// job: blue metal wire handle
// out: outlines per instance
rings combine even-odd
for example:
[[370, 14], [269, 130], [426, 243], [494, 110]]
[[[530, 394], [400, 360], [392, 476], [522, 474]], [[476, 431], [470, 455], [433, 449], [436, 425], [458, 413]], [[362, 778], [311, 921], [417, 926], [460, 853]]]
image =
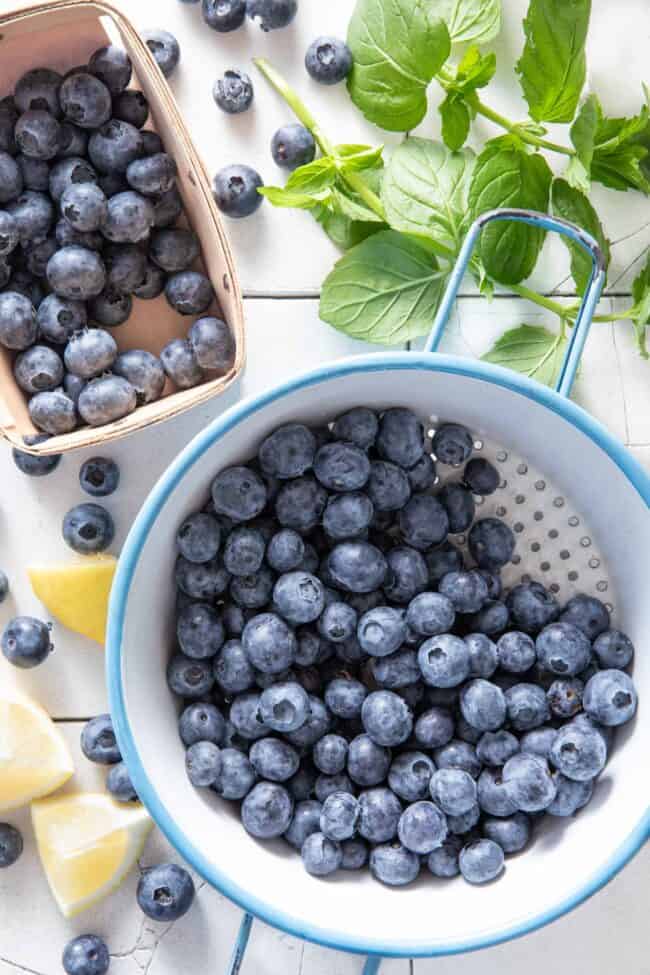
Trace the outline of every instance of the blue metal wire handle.
[[570, 222], [538, 212], [519, 209], [501, 209], [486, 212], [476, 219], [466, 236], [435, 318], [434, 324], [425, 346], [425, 351], [437, 351], [461, 283], [482, 230], [487, 224], [498, 221], [511, 221], [520, 222], [549, 231], [555, 231], [566, 236], [576, 243], [592, 258], [592, 272], [574, 325], [570, 332], [566, 350], [555, 388], [558, 393], [568, 397], [572, 387], [584, 346], [605, 281], [606, 273], [605, 257], [600, 246], [593, 236]]

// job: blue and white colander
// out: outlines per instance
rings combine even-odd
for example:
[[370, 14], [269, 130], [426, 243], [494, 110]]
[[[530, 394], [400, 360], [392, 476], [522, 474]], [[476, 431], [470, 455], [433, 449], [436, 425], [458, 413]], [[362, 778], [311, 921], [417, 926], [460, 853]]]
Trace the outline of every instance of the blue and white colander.
[[[650, 565], [650, 479], [616, 439], [568, 397], [605, 278], [602, 254], [592, 237], [564, 221], [525, 211], [487, 212], [471, 227], [424, 351], [365, 355], [328, 363], [234, 406], [210, 424], [178, 456], [152, 490], [132, 528], [122, 552], [112, 592], [107, 645], [107, 672], [111, 709], [121, 750], [140, 798], [171, 843], [196, 871], [246, 912], [230, 971], [238, 972], [253, 915], [302, 939], [369, 956], [365, 972], [375, 972], [382, 956], [418, 957], [466, 952], [528, 933], [569, 911], [604, 885], [634, 854], [650, 834], [650, 780], [647, 771], [650, 726], [650, 602], [647, 578]], [[508, 860], [504, 877], [487, 888], [474, 888], [460, 879], [437, 881], [426, 872], [408, 889], [388, 889], [365, 874], [340, 872], [333, 880], [319, 880], [305, 873], [299, 857], [281, 841], [259, 845], [243, 831], [237, 811], [214, 795], [192, 789], [185, 775], [183, 748], [177, 733], [177, 708], [163, 677], [173, 643], [174, 584], [171, 570], [177, 525], [205, 502], [214, 473], [253, 455], [263, 437], [280, 424], [297, 419], [316, 424], [361, 403], [378, 409], [406, 404], [427, 420], [430, 431], [442, 420], [457, 420], [473, 430], [477, 454], [493, 458], [503, 475], [502, 486], [479, 511], [505, 518], [520, 539], [514, 562], [503, 575], [507, 585], [526, 575], [541, 579], [564, 598], [577, 591], [593, 592], [611, 604], [614, 619], [628, 632], [636, 646], [634, 674], [642, 701], [635, 721], [621, 733], [592, 800], [575, 823], [544, 821], [526, 854]], [[478, 235], [487, 223], [506, 218], [566, 234], [592, 256], [593, 270], [554, 390], [495, 365], [436, 352]]]

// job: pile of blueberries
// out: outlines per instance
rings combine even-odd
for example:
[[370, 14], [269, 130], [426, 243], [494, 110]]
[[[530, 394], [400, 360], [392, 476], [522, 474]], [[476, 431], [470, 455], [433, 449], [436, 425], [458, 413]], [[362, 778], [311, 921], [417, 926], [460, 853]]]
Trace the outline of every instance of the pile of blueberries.
[[[238, 803], [244, 828], [259, 840], [281, 837], [300, 852], [306, 869], [317, 877], [370, 864], [372, 875], [390, 886], [414, 881], [423, 864], [437, 877], [463, 876], [470, 883], [484, 883], [502, 873], [505, 855], [522, 850], [539, 815], [570, 816], [586, 804], [606, 763], [614, 727], [632, 719], [638, 698], [627, 668], [634, 651], [628, 636], [611, 627], [608, 608], [598, 599], [578, 594], [561, 607], [553, 593], [536, 581], [524, 581], [503, 593], [500, 571], [512, 558], [516, 540], [507, 524], [494, 517], [475, 518], [476, 498], [493, 494], [501, 475], [486, 458], [474, 457], [471, 431], [454, 422], [440, 424], [429, 446], [421, 420], [408, 408], [391, 408], [380, 414], [361, 405], [317, 429], [291, 422], [268, 435], [252, 461], [220, 471], [212, 482], [210, 503], [182, 523], [177, 534], [177, 649], [167, 666], [168, 687], [185, 702], [179, 724], [190, 782]], [[451, 465], [459, 476], [439, 486], [435, 465]], [[449, 538], [466, 533], [471, 565]]]
[[[17, 385], [29, 398], [29, 413], [36, 428], [50, 435], [69, 433], [82, 421], [93, 426], [107, 424], [160, 397], [167, 377], [179, 388], [191, 387], [231, 369], [235, 352], [233, 339], [226, 323], [206, 313], [215, 296], [209, 279], [193, 268], [201, 250], [195, 233], [176, 224], [184, 209], [176, 185], [176, 166], [155, 132], [143, 128], [149, 116], [148, 102], [142, 92], [128, 88], [133, 68], [125, 50], [111, 44], [96, 51], [87, 64], [62, 75], [45, 67], [28, 71], [16, 84], [14, 94], [0, 100], [0, 345], [15, 353], [14, 374]], [[154, 299], [163, 293], [178, 314], [196, 317], [186, 339], [173, 339], [157, 357], [142, 348], [120, 353], [111, 330], [129, 320], [134, 298]]]

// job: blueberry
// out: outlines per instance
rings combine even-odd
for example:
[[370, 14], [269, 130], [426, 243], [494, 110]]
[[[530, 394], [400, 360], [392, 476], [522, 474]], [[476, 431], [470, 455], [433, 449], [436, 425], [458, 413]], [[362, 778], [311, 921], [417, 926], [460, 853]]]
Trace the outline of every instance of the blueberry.
[[388, 749], [379, 745], [366, 733], [353, 738], [349, 745], [347, 770], [350, 777], [356, 784], [365, 787], [378, 785], [386, 778], [391, 762], [391, 754]]
[[460, 424], [452, 423], [447, 423], [440, 426], [433, 437], [432, 446], [434, 454], [441, 463], [457, 466], [468, 460], [473, 450], [473, 439], [469, 430]]
[[[13, 447], [12, 456], [16, 466], [24, 475], [36, 477], [46, 476], [53, 472], [58, 466], [61, 459], [61, 454], [34, 455]], [[24, 438], [24, 442], [28, 445], [41, 443], [49, 439], [47, 435], [41, 434]]]
[[62, 958], [63, 969], [69, 975], [103, 975], [108, 971], [110, 964], [110, 956], [105, 942], [95, 934], [85, 934], [72, 939], [65, 947]]
[[198, 315], [206, 310], [214, 298], [214, 290], [208, 278], [200, 272], [189, 270], [173, 273], [168, 279], [165, 289], [165, 294], [168, 302], [178, 313], [185, 315]]
[[0, 209], [0, 256], [4, 257], [13, 251], [19, 243], [19, 236], [17, 224], [15, 218], [9, 213]]
[[553, 765], [566, 777], [577, 781], [585, 781], [593, 778], [601, 772], [607, 760], [607, 747], [602, 737], [596, 730], [570, 723], [561, 727], [550, 749], [550, 759]]
[[258, 516], [264, 509], [267, 499], [266, 487], [261, 479], [252, 469], [241, 466], [226, 468], [218, 474], [212, 482], [211, 493], [215, 511], [236, 521], [248, 521]]
[[50, 166], [48, 160], [38, 159], [21, 154], [15, 160], [19, 167], [25, 189], [42, 192], [47, 192], [49, 187]]
[[450, 878], [458, 875], [460, 870], [458, 860], [462, 843], [455, 835], [449, 835], [442, 845], [430, 853], [427, 859], [427, 866], [430, 872], [435, 876], [441, 878]]
[[623, 671], [616, 669], [609, 669], [598, 672], [590, 678], [585, 687], [583, 698], [583, 706], [586, 713], [590, 718], [607, 727], [614, 727], [629, 721], [634, 715], [637, 705], [637, 693], [631, 678]]
[[143, 155], [152, 155], [164, 151], [164, 147], [161, 139], [157, 132], [146, 129], [141, 131], [142, 141], [142, 147]]
[[91, 163], [103, 174], [122, 174], [126, 172], [128, 165], [142, 154], [143, 140], [140, 130], [129, 123], [118, 119], [112, 119], [90, 135], [88, 146], [88, 153]]
[[183, 203], [177, 188], [174, 187], [166, 193], [162, 194], [154, 201], [154, 226], [159, 227], [168, 227], [173, 225], [183, 212]]
[[562, 817], [572, 816], [589, 802], [593, 794], [594, 784], [592, 779], [580, 781], [566, 777], [559, 772], [554, 772], [553, 777], [557, 790], [556, 796], [546, 811], [551, 815]]
[[137, 887], [137, 901], [140, 908], [147, 917], [160, 922], [173, 922], [186, 914], [194, 901], [195, 888], [191, 877], [187, 870], [175, 864], [166, 863], [148, 869], [142, 874]]
[[492, 676], [498, 667], [498, 653], [496, 645], [488, 636], [482, 633], [470, 633], [465, 638], [465, 642], [469, 650], [470, 658], [470, 676], [488, 678]]
[[499, 568], [510, 561], [515, 547], [515, 538], [511, 529], [503, 522], [496, 518], [484, 518], [475, 522], [469, 533], [468, 541], [470, 553], [479, 567], [494, 570]]
[[60, 208], [62, 214], [74, 230], [83, 233], [99, 230], [102, 226], [107, 214], [107, 201], [104, 194], [97, 184], [91, 182], [73, 184], [66, 188], [60, 200]]
[[267, 612], [255, 616], [246, 624], [242, 636], [242, 644], [249, 659], [255, 668], [265, 673], [280, 673], [290, 667], [293, 662], [297, 647], [296, 635], [278, 615]]
[[504, 670], [510, 673], [523, 673], [532, 667], [536, 659], [535, 644], [528, 634], [514, 630], [502, 635], [497, 642], [497, 651], [499, 666]]
[[60, 118], [61, 112], [59, 101], [59, 92], [62, 80], [61, 74], [48, 68], [36, 68], [26, 72], [16, 83], [14, 91], [15, 107], [22, 113], [32, 110], [41, 110], [49, 112], [56, 118]]
[[370, 472], [367, 485], [367, 491], [376, 511], [395, 511], [403, 508], [411, 496], [411, 489], [407, 475], [401, 468], [394, 464], [384, 461], [373, 461], [370, 466]]
[[195, 660], [178, 653], [170, 660], [167, 670], [167, 681], [172, 692], [186, 698], [202, 698], [210, 691], [214, 683], [211, 664], [210, 660]]
[[519, 741], [510, 731], [500, 730], [495, 732], [488, 731], [483, 734], [476, 745], [476, 752], [479, 760], [486, 765], [494, 767], [503, 766], [507, 760], [519, 751]]
[[406, 612], [405, 623], [421, 636], [432, 636], [451, 631], [455, 618], [455, 611], [451, 600], [439, 593], [426, 592], [416, 596], [409, 604]]
[[[521, 851], [528, 843], [531, 833], [531, 825], [529, 817], [521, 812], [517, 812], [510, 817], [496, 818], [486, 818], [483, 822], [482, 827], [485, 837], [499, 845], [506, 855]], [[546, 811], [551, 812], [557, 801], [557, 797]]]
[[[6, 205], [7, 212], [13, 217], [18, 229], [19, 241], [22, 245], [28, 245], [32, 242], [42, 240], [47, 236], [54, 219], [54, 208], [52, 202], [47, 194], [29, 190], [25, 190], [15, 199]], [[17, 276], [13, 275], [12, 284]]]
[[22, 836], [19, 830], [7, 823], [0, 823], [0, 869], [10, 867], [18, 860], [22, 853], [23, 849], [23, 841]]
[[350, 492], [333, 496], [328, 502], [323, 515], [323, 527], [331, 539], [338, 540], [356, 538], [363, 534], [371, 522], [373, 515], [373, 505], [368, 496], [359, 492]]
[[181, 555], [190, 562], [197, 563], [203, 563], [208, 562], [215, 557], [219, 549], [221, 541], [221, 528], [219, 522], [213, 515], [198, 512], [185, 519], [179, 528], [176, 537], [177, 546]]
[[444, 814], [455, 816], [462, 815], [469, 812], [476, 804], [477, 798], [477, 788], [474, 779], [464, 770], [453, 768], [443, 768], [433, 772], [429, 782], [429, 789], [431, 797]]
[[[199, 319], [193, 323], [188, 333], [188, 342], [200, 367], [209, 370], [215, 370], [220, 374], [224, 374], [232, 368], [235, 358], [236, 346], [229, 326], [219, 318], [208, 316]], [[158, 234], [165, 231], [157, 231]]]
[[[69, 121], [63, 121], [61, 124], [61, 143], [59, 152], [57, 158], [60, 159], [70, 157], [81, 157], [87, 154], [89, 135], [87, 131]], [[47, 187], [32, 186], [33, 189], [46, 189]], [[32, 174], [36, 175], [36, 168], [31, 169]], [[42, 177], [44, 182], [44, 170], [41, 170]]]
[[79, 413], [86, 423], [92, 426], [100, 426], [122, 418], [132, 412], [138, 403], [135, 389], [123, 378], [116, 376], [109, 375], [94, 379], [87, 384], [80, 394], [78, 402]]
[[122, 802], [130, 802], [138, 799], [137, 794], [134, 788], [125, 762], [120, 762], [110, 769], [106, 779], [106, 788], [110, 795], [116, 800]]
[[228, 536], [223, 553], [223, 560], [225, 568], [233, 575], [244, 576], [257, 572], [262, 564], [265, 548], [265, 541], [260, 531], [248, 526], [241, 526], [233, 529]]
[[22, 173], [17, 161], [8, 154], [4, 152], [0, 152], [0, 205], [9, 202], [20, 196], [23, 189], [24, 183]]
[[27, 297], [16, 292], [6, 291], [0, 294], [0, 342], [5, 348], [18, 351], [26, 349], [35, 342], [38, 334], [38, 327], [35, 309]]
[[460, 706], [462, 715], [471, 726], [480, 732], [495, 731], [504, 723], [506, 715], [506, 699], [498, 686], [481, 678], [477, 678], [468, 682], [463, 688], [460, 695]]
[[388, 775], [388, 784], [394, 793], [407, 802], [414, 802], [426, 798], [429, 794], [429, 784], [431, 777], [435, 770], [435, 766], [432, 760], [422, 752], [414, 751], [400, 753], [392, 762]]
[[300, 534], [290, 529], [282, 529], [271, 537], [266, 550], [266, 560], [273, 569], [278, 572], [288, 572], [296, 568], [301, 564], [305, 551], [305, 546]]
[[52, 436], [61, 435], [73, 431], [77, 424], [77, 417], [74, 403], [62, 390], [56, 390], [38, 393], [32, 396], [28, 405], [30, 419], [37, 428]]
[[220, 210], [228, 216], [235, 219], [247, 217], [256, 211], [262, 203], [263, 197], [258, 193], [258, 189], [264, 185], [259, 173], [251, 167], [240, 164], [235, 164], [224, 167], [216, 174], [213, 181], [213, 195], [216, 203]]
[[66, 219], [62, 218], [55, 224], [55, 238], [59, 247], [65, 247], [73, 245], [84, 247], [90, 250], [101, 251], [104, 245], [104, 239], [99, 232], [82, 233], [75, 231]]
[[274, 584], [274, 575], [267, 567], [263, 565], [258, 572], [248, 576], [233, 577], [230, 586], [230, 594], [234, 601], [243, 607], [250, 609], [260, 609], [267, 605], [270, 599]]
[[[134, 89], [130, 89], [122, 92], [113, 98], [113, 105], [112, 114], [114, 118], [127, 122], [139, 129], [145, 124], [149, 115], [149, 104], [143, 93]], [[151, 155], [151, 153], [145, 153], [145, 155]]]
[[63, 364], [57, 352], [47, 346], [35, 345], [16, 356], [14, 363], [14, 377], [19, 387], [28, 394], [36, 393], [51, 390], [59, 386], [63, 378]]
[[540, 727], [532, 730], [521, 736], [520, 743], [521, 751], [530, 754], [536, 755], [544, 759], [548, 759], [553, 742], [557, 734], [557, 730], [550, 727]]
[[[401, 842], [406, 849], [421, 855], [430, 853], [445, 841], [447, 834], [447, 826], [445, 817], [438, 807], [433, 803], [428, 801], [417, 801], [408, 807], [401, 815], [398, 826], [398, 835]], [[474, 791], [475, 787], [473, 780], [467, 777]]]
[[368, 789], [360, 794], [359, 801], [359, 810], [358, 833], [372, 843], [382, 843], [392, 840], [397, 834], [398, 825], [402, 812], [402, 807], [400, 801], [390, 789], [384, 787]]
[[426, 560], [431, 583], [436, 584], [448, 573], [459, 572], [463, 570], [464, 566], [462, 553], [451, 543], [447, 541], [426, 553]]
[[268, 476], [281, 479], [297, 478], [313, 466], [316, 450], [316, 441], [314, 435], [306, 426], [296, 423], [291, 423], [278, 428], [263, 441], [259, 449], [258, 455], [262, 471]]
[[57, 344], [65, 344], [75, 331], [82, 329], [87, 325], [86, 307], [82, 302], [63, 298], [53, 293], [44, 298], [40, 305], [36, 314], [36, 319], [41, 337], [47, 341]]
[[332, 874], [341, 866], [342, 858], [342, 849], [340, 844], [336, 841], [327, 837], [321, 831], [310, 834], [305, 840], [301, 849], [301, 855], [303, 863], [307, 872], [315, 876], [326, 876]]
[[245, 796], [241, 809], [242, 822], [246, 830], [255, 837], [261, 839], [268, 839], [282, 835], [290, 824], [293, 812], [293, 800], [285, 788], [277, 783], [269, 782], [260, 782]]
[[366, 593], [378, 588], [383, 584], [388, 572], [388, 567], [385, 557], [375, 546], [363, 541], [347, 541], [337, 545], [331, 550], [327, 563], [328, 571], [335, 585], [347, 591], [359, 593]]
[[79, 474], [79, 479], [82, 490], [94, 497], [104, 497], [114, 493], [120, 482], [120, 470], [115, 461], [102, 457], [88, 458], [82, 465]]
[[634, 647], [627, 635], [618, 630], [611, 629], [600, 633], [593, 643], [593, 649], [602, 667], [620, 669], [626, 667], [632, 660], [634, 653]]
[[173, 74], [177, 67], [180, 60], [180, 47], [176, 38], [168, 31], [160, 29], [151, 29], [140, 32], [142, 37], [154, 58], [163, 75], [167, 78]]
[[114, 525], [112, 517], [106, 509], [99, 505], [92, 503], [82, 503], [69, 510], [63, 521], [63, 537], [67, 544], [75, 551], [81, 554], [90, 554], [105, 551], [113, 541], [114, 533]]
[[184, 745], [188, 747], [200, 741], [211, 742], [217, 745], [221, 745], [225, 742], [226, 723], [220, 711], [213, 704], [197, 703], [192, 703], [184, 709], [179, 719], [179, 734]]
[[237, 69], [230, 69], [225, 71], [224, 75], [216, 81], [213, 87], [213, 98], [219, 108], [229, 114], [240, 114], [249, 109], [253, 101], [254, 91], [251, 79], [245, 72]]
[[29, 245], [23, 245], [23, 253], [26, 271], [37, 278], [41, 279], [45, 277], [47, 264], [49, 260], [58, 249], [57, 243], [53, 237], [46, 237], [46, 238], [33, 243]]
[[347, 740], [340, 735], [327, 734], [314, 745], [313, 754], [314, 763], [321, 772], [328, 775], [336, 775], [345, 769], [347, 760], [348, 744]]
[[298, 5], [297, 0], [246, 0], [246, 9], [248, 17], [260, 26], [265, 32], [286, 27], [292, 22], [295, 17]]
[[312, 42], [308, 48], [305, 57], [305, 67], [310, 76], [316, 81], [322, 84], [329, 85], [337, 84], [346, 78], [352, 68], [352, 55], [347, 45], [340, 39], [329, 36], [321, 36]]
[[137, 192], [130, 190], [113, 195], [108, 201], [105, 219], [102, 228], [102, 232], [107, 239], [115, 243], [137, 243], [147, 238], [154, 223], [154, 212], [152, 203], [148, 198]]
[[500, 875], [504, 867], [504, 851], [494, 840], [482, 838], [467, 845], [459, 853], [459, 866], [461, 874], [466, 881], [473, 884], [483, 884], [491, 881]]
[[510, 621], [509, 611], [505, 603], [497, 599], [488, 599], [477, 613], [472, 614], [468, 619], [468, 625], [479, 635], [497, 636], [503, 633]]
[[166, 280], [166, 275], [161, 269], [149, 261], [145, 261], [144, 277], [141, 284], [134, 288], [133, 293], [136, 297], [145, 300], [151, 300], [163, 293]]
[[110, 369], [117, 356], [117, 346], [111, 334], [104, 330], [97, 328], [83, 330], [74, 334], [69, 341], [65, 349], [64, 357], [66, 368], [71, 372], [85, 379], [90, 379]]
[[610, 628], [610, 616], [609, 611], [600, 599], [582, 594], [577, 594], [568, 601], [560, 617], [560, 621], [572, 624], [580, 630], [592, 641], [602, 633]]
[[61, 249], [52, 256], [48, 262], [46, 271], [48, 283], [54, 292], [64, 298], [82, 300], [87, 300], [100, 294], [106, 283], [106, 270], [100, 257], [96, 252], [80, 246], [72, 245]]
[[334, 679], [326, 686], [324, 698], [327, 706], [332, 713], [339, 717], [348, 719], [360, 716], [363, 702], [368, 692], [365, 686], [359, 681], [351, 677], [339, 677]]
[[283, 574], [276, 583], [273, 592], [273, 602], [278, 612], [292, 625], [298, 625], [314, 621], [322, 613], [325, 599], [323, 585], [317, 577], [305, 572], [297, 571]]
[[503, 781], [501, 768], [483, 768], [478, 780], [477, 789], [479, 806], [483, 812], [493, 816], [511, 816], [518, 810], [517, 804]]
[[249, 690], [254, 684], [255, 674], [239, 640], [234, 639], [225, 642], [214, 664], [214, 674], [216, 681], [222, 690], [228, 695], [237, 694]]
[[438, 585], [439, 592], [450, 600], [457, 613], [475, 613], [479, 611], [487, 599], [488, 588], [484, 578], [475, 570], [450, 572], [443, 576]]
[[59, 123], [49, 112], [42, 110], [29, 110], [21, 115], [15, 127], [15, 137], [18, 148], [25, 155], [34, 158], [48, 160], [57, 155], [61, 146], [61, 127]]
[[1, 648], [4, 655], [11, 664], [22, 669], [28, 669], [39, 665], [45, 660], [53, 649], [50, 637], [50, 626], [35, 618], [26, 616], [18, 616], [9, 621], [2, 634], [1, 643]]
[[447, 824], [449, 833], [454, 836], [466, 836], [473, 831], [480, 819], [481, 815], [481, 810], [478, 803], [467, 812], [458, 816], [447, 816]]
[[81, 733], [80, 741], [82, 752], [88, 760], [97, 764], [108, 765], [113, 765], [121, 761], [121, 754], [117, 744], [110, 714], [100, 714], [86, 722]]
[[126, 171], [126, 177], [129, 184], [134, 190], [147, 197], [156, 197], [168, 192], [173, 188], [176, 182], [177, 170], [176, 164], [172, 157], [164, 152], [136, 159], [129, 164]]
[[238, 637], [242, 634], [247, 618], [245, 611], [239, 606], [234, 603], [225, 603], [222, 608], [222, 616], [226, 632], [232, 636]]
[[338, 442], [333, 442], [323, 445], [318, 451], [314, 459], [314, 472], [319, 481], [327, 488], [334, 491], [355, 491], [363, 487], [367, 481], [370, 471], [370, 465], [366, 453], [355, 445]]
[[67, 76], [63, 81], [59, 91], [59, 100], [65, 117], [79, 127], [86, 129], [97, 129], [110, 120], [112, 105], [111, 93], [103, 82], [93, 74], [82, 72], [78, 72]]
[[454, 768], [461, 769], [467, 772], [475, 779], [480, 775], [481, 765], [477, 757], [475, 748], [470, 744], [457, 739], [453, 739], [445, 745], [434, 750], [434, 756], [436, 764], [439, 769], [448, 768]]
[[472, 523], [475, 513], [475, 504], [472, 494], [461, 484], [450, 482], [442, 487], [437, 496], [447, 513], [449, 521], [449, 531], [454, 534], [466, 531]]
[[165, 373], [160, 360], [148, 351], [139, 349], [133, 349], [118, 355], [112, 366], [114, 373], [126, 379], [135, 390], [137, 397], [138, 405], [155, 401], [162, 395], [165, 382]]
[[248, 740], [255, 740], [263, 737], [268, 733], [268, 729], [260, 717], [260, 694], [253, 692], [247, 692], [237, 695], [231, 705], [229, 717], [232, 724], [239, 735]]
[[204, 374], [197, 361], [188, 342], [183, 339], [178, 338], [172, 340], [164, 346], [160, 354], [160, 358], [164, 371], [179, 389], [186, 389], [200, 384], [204, 378]]
[[530, 753], [522, 752], [510, 758], [503, 767], [502, 779], [506, 790], [518, 810], [525, 812], [539, 812], [546, 809], [551, 803], [555, 797], [557, 790], [546, 761], [542, 758]]
[[105, 84], [112, 95], [117, 95], [126, 89], [131, 79], [132, 65], [128, 55], [120, 46], [110, 44], [96, 50], [89, 59], [88, 70]]
[[56, 203], [60, 202], [66, 189], [73, 185], [97, 181], [97, 175], [92, 165], [83, 157], [71, 156], [56, 162], [50, 170], [49, 183], [49, 194]]
[[326, 838], [340, 842], [351, 838], [355, 832], [360, 813], [358, 800], [350, 794], [345, 792], [334, 792], [327, 797], [323, 804], [320, 816], [320, 829]]
[[379, 454], [386, 460], [398, 465], [403, 468], [410, 468], [420, 460], [424, 450], [424, 430], [421, 422], [411, 410], [397, 407], [385, 411], [380, 418], [376, 444]]
[[299, 767], [299, 757], [295, 748], [278, 738], [267, 737], [254, 742], [250, 749], [249, 758], [255, 770], [262, 778], [275, 782], [285, 782], [293, 776]]
[[263, 722], [267, 727], [277, 732], [284, 733], [295, 731], [303, 726], [309, 717], [310, 707], [308, 695], [300, 685], [292, 681], [272, 685], [263, 692], [260, 699], [260, 715]]
[[571, 623], [561, 621], [548, 624], [539, 634], [536, 641], [537, 660], [543, 669], [562, 676], [575, 675], [581, 672], [588, 665], [591, 655], [591, 644], [584, 632]]
[[335, 793], [340, 792], [352, 795], [355, 791], [355, 787], [349, 777], [344, 773], [338, 773], [333, 775], [329, 775], [321, 773], [316, 779], [314, 787], [314, 791], [317, 799], [323, 804], [329, 796]]
[[435, 687], [454, 687], [462, 683], [467, 677], [469, 673], [469, 651], [465, 643], [462, 639], [451, 634], [441, 634], [430, 638], [422, 643], [418, 652], [418, 663], [425, 683]]
[[[309, 130], [299, 123], [292, 123], [283, 126], [275, 132], [271, 142], [271, 151], [273, 159], [278, 166], [292, 171], [297, 168], [311, 162], [315, 158], [316, 146], [314, 139]], [[336, 433], [334, 434], [341, 439], [348, 440], [349, 438]]]
[[406, 625], [403, 615], [399, 610], [386, 606], [380, 606], [370, 610], [360, 618], [357, 629], [357, 637], [364, 652], [375, 657], [383, 657], [391, 654], [398, 649], [404, 641], [406, 633]]
[[201, 0], [201, 11], [204, 22], [212, 29], [219, 32], [228, 32], [238, 29], [244, 22], [246, 14], [246, 0]]
[[328, 498], [326, 490], [312, 476], [304, 476], [292, 480], [282, 485], [275, 500], [275, 511], [277, 519], [283, 527], [292, 528], [302, 534], [309, 532], [320, 523]]
[[376, 414], [366, 406], [355, 407], [335, 419], [332, 431], [337, 439], [351, 443], [365, 450], [369, 449], [375, 442], [379, 427]]
[[362, 705], [361, 716], [365, 731], [376, 744], [391, 747], [402, 743], [407, 740], [413, 729], [413, 716], [410, 709], [403, 699], [393, 692], [386, 690], [373, 691], [366, 697]]
[[309, 693], [309, 714], [306, 721], [296, 730], [284, 734], [286, 738], [299, 749], [305, 749], [312, 746], [329, 731], [331, 722], [329, 713], [321, 699]]
[[233, 748], [224, 748], [221, 752], [221, 769], [212, 787], [216, 793], [226, 799], [235, 800], [243, 799], [249, 793], [258, 778], [247, 756], [242, 752]]
[[475, 458], [468, 461], [463, 472], [463, 480], [474, 495], [485, 496], [493, 494], [499, 486], [500, 481], [500, 477], [499, 473], [496, 469], [489, 461], [484, 458]]
[[583, 682], [577, 678], [561, 678], [553, 681], [546, 694], [549, 707], [553, 716], [561, 718], [571, 718], [582, 709], [582, 699], [584, 688]]
[[415, 880], [420, 870], [420, 859], [418, 855], [399, 844], [386, 844], [374, 847], [371, 852], [370, 859], [370, 869], [373, 876], [383, 883], [389, 886], [403, 886]]
[[368, 861], [368, 846], [364, 841], [358, 838], [352, 838], [341, 843], [342, 855], [341, 868], [345, 870], [358, 870], [365, 866]]
[[284, 835], [285, 840], [295, 849], [300, 850], [308, 836], [320, 831], [320, 820], [322, 804], [315, 800], [307, 799], [296, 802], [290, 824]]
[[14, 96], [9, 95], [0, 99], [0, 151], [5, 151], [13, 156], [18, 152], [14, 136], [15, 123], [18, 121], [19, 113], [15, 103]]
[[436, 748], [444, 746], [452, 739], [454, 730], [454, 721], [449, 711], [439, 707], [433, 707], [423, 712], [416, 721], [414, 731], [417, 742], [427, 748]]
[[180, 648], [185, 655], [194, 659], [201, 659], [214, 657], [221, 648], [225, 640], [225, 631], [219, 615], [215, 609], [209, 605], [200, 603], [187, 605], [178, 615], [176, 631]]
[[354, 608], [341, 601], [335, 601], [326, 606], [318, 622], [319, 632], [324, 639], [337, 643], [346, 641], [353, 637], [357, 630], [358, 617]]

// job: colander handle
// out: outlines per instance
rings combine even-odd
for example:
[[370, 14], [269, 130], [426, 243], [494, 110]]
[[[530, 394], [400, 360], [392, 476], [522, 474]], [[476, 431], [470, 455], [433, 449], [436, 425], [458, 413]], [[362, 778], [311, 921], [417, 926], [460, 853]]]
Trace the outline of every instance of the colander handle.
[[569, 397], [584, 346], [605, 281], [606, 271], [605, 257], [599, 244], [591, 234], [570, 222], [538, 212], [520, 209], [500, 209], [486, 212], [476, 219], [467, 233], [437, 313], [432, 329], [425, 346], [425, 351], [437, 352], [462, 280], [467, 269], [478, 239], [485, 226], [496, 221], [511, 221], [524, 223], [549, 231], [555, 231], [569, 238], [584, 250], [592, 258], [592, 271], [574, 325], [570, 332], [564, 357], [555, 388], [563, 396]]

